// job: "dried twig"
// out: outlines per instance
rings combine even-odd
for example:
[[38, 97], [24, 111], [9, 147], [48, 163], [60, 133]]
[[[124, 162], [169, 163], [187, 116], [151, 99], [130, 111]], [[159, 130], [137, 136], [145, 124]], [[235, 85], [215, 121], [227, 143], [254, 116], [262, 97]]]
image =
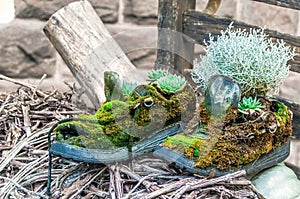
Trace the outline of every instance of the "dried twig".
[[172, 191], [176, 190], [181, 187], [188, 183], [189, 181], [189, 179], [183, 179], [179, 181], [174, 183], [168, 184], [166, 187], [162, 188], [159, 189], [148, 194], [141, 198], [149, 199], [156, 198], [161, 195], [163, 195]]
[[28, 138], [31, 134], [31, 124], [29, 114], [29, 110], [30, 110], [29, 106], [26, 106], [22, 105], [23, 118], [24, 124], [23, 129], [26, 133], [26, 135]]
[[14, 186], [23, 191], [29, 195], [32, 195], [37, 196], [43, 199], [44, 197], [45, 199], [48, 197], [45, 197], [45, 196], [41, 194], [27, 189], [22, 186], [16, 182], [9, 178], [4, 177], [0, 176], [0, 179], [2, 179], [6, 181], [8, 181], [14, 185]]
[[153, 174], [145, 176], [138, 181], [138, 182], [130, 191], [124, 198], [124, 199], [128, 199], [135, 190], [147, 179], [156, 175], [159, 175], [157, 174]]
[[32, 91], [36, 91], [39, 95], [43, 96], [47, 96], [44, 94], [45, 93], [39, 90], [36, 90], [36, 86], [35, 88], [33, 85], [25, 83], [26, 82], [22, 82], [8, 77], [4, 75], [0, 74], [0, 80], [4, 80], [15, 84], [18, 85], [26, 87], [32, 90]]
[[98, 177], [107, 169], [105, 168], [104, 168], [95, 175], [86, 183], [74, 194], [70, 197], [69, 198], [69, 199], [73, 199], [74, 198], [80, 193], [87, 187]]

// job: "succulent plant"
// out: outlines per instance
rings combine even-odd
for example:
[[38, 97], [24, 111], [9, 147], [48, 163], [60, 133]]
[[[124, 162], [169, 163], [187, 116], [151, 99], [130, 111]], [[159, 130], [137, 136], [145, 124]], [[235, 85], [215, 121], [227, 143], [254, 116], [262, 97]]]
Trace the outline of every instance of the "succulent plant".
[[250, 110], [257, 111], [255, 110], [259, 110], [265, 108], [265, 106], [261, 105], [260, 100], [255, 97], [256, 98], [248, 97], [249, 98], [244, 97], [240, 103], [238, 105], [238, 109], [242, 110], [242, 111], [246, 112]]
[[228, 76], [236, 80], [241, 86], [243, 96], [250, 96], [254, 94], [265, 95], [267, 92], [278, 91], [283, 79], [287, 77], [289, 70], [289, 66], [287, 62], [294, 57], [294, 50], [286, 46], [284, 42], [267, 39], [267, 35], [264, 33], [264, 29], [252, 29], [248, 32], [240, 29], [233, 30], [232, 24], [230, 24], [226, 31], [221, 31], [221, 35], [215, 38], [211, 35], [209, 37], [209, 41], [205, 42], [207, 47], [205, 56], [203, 56], [201, 61], [194, 60], [194, 68], [191, 75], [196, 84], [197, 82], [198, 88], [206, 89], [208, 80], [213, 75], [220, 74]]
[[154, 82], [160, 78], [166, 75], [168, 72], [167, 70], [157, 69], [159, 70], [153, 70], [149, 71], [148, 75], [148, 79], [150, 82]]
[[164, 91], [167, 93], [172, 94], [178, 92], [181, 88], [185, 86], [186, 82], [185, 78], [183, 77], [171, 74], [169, 74], [160, 78], [156, 81], [157, 85]]
[[136, 83], [129, 83], [125, 81], [123, 81], [122, 86], [122, 91], [124, 96], [131, 96], [132, 92], [133, 92], [137, 85]]

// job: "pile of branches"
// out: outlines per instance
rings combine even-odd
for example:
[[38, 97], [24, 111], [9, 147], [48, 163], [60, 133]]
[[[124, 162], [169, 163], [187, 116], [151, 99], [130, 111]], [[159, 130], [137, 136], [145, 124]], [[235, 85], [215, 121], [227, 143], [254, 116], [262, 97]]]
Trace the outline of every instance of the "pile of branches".
[[[212, 176], [202, 176], [194, 175], [179, 169], [175, 166], [155, 157], [150, 154], [146, 154], [129, 162], [125, 162], [108, 165], [77, 162], [59, 157], [53, 157], [52, 180], [51, 189], [53, 198], [148, 198], [255, 198], [263, 198], [255, 189], [249, 180], [245, 179], [245, 171], [240, 171], [216, 178]], [[0, 93], [0, 198], [48, 198], [46, 191], [48, 159], [48, 145], [47, 138], [49, 129], [59, 120], [69, 117], [75, 117], [79, 114], [87, 112], [79, 109], [72, 101], [73, 92], [45, 91], [41, 91], [38, 85], [29, 85], [0, 75], [0, 78], [21, 85], [16, 91], [9, 93]]]

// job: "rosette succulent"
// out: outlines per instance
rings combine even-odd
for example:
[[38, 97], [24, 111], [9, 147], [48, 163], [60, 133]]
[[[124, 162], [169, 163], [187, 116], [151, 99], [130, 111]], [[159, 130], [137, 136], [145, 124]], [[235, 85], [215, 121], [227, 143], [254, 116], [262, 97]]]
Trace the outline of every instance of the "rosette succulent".
[[122, 86], [122, 91], [124, 96], [126, 96], [130, 97], [137, 85], [136, 83], [130, 83], [123, 81]]
[[184, 78], [176, 75], [169, 74], [157, 80], [157, 83], [160, 88], [167, 93], [171, 94], [174, 93], [175, 93], [185, 86], [186, 82]]
[[177, 92], [182, 88], [185, 86], [186, 82], [185, 78], [181, 76], [173, 74], [170, 74], [167, 70], [163, 70], [159, 69], [160, 70], [151, 70], [148, 74], [148, 78], [151, 83], [156, 83], [158, 87], [168, 94], [172, 94]]
[[148, 75], [148, 79], [150, 82], [154, 82], [160, 78], [164, 76], [168, 73], [167, 71], [162, 69], [157, 69], [159, 70], [153, 70], [149, 71]]
[[248, 98], [244, 97], [240, 103], [238, 105], [238, 109], [242, 110], [243, 111], [247, 111], [252, 110], [254, 111], [259, 110], [265, 108], [265, 106], [261, 105], [260, 100], [256, 97], [254, 98], [250, 97]]

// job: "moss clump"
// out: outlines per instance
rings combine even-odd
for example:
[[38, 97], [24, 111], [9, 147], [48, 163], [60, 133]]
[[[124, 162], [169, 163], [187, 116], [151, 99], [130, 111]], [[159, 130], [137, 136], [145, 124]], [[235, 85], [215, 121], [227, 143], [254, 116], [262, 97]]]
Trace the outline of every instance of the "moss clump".
[[[261, 156], [275, 149], [288, 140], [292, 133], [291, 114], [287, 106], [277, 101], [265, 99], [263, 101], [266, 108], [266, 113], [257, 115], [253, 118], [249, 119], [244, 118], [243, 114], [239, 113], [236, 108], [231, 108], [223, 120], [216, 120], [210, 117], [202, 103], [199, 107], [199, 113], [205, 113], [200, 118], [199, 124], [192, 134], [188, 135], [176, 135], [169, 138], [164, 142], [163, 146], [179, 152], [187, 158], [195, 162], [195, 166], [204, 169], [208, 167], [215, 167], [221, 170], [230, 170], [241, 167], [254, 161]], [[202, 133], [206, 139], [200, 137], [199, 129], [207, 129], [207, 131]]]
[[[178, 92], [166, 95], [152, 85], [140, 85], [135, 88], [130, 97], [128, 97], [126, 101], [117, 100], [113, 100], [105, 103], [98, 109], [94, 115], [81, 115], [78, 121], [72, 121], [60, 124], [56, 131], [59, 131], [57, 138], [59, 141], [79, 146], [91, 148], [112, 149], [110, 148], [128, 146], [144, 138], [152, 135], [165, 126], [181, 120], [181, 114], [195, 109], [195, 100], [192, 88], [187, 86], [183, 88]], [[186, 116], [185, 119], [189, 120], [191, 117]]]
[[272, 104], [272, 108], [275, 114], [278, 125], [278, 136], [274, 138], [274, 145], [277, 147], [281, 145], [281, 143], [285, 142], [287, 141], [287, 137], [291, 136], [292, 128], [292, 115], [291, 111], [289, 111], [288, 107], [282, 103], [277, 101], [273, 101]]
[[287, 106], [282, 103], [281, 103], [277, 101], [276, 101], [274, 102], [273, 103], [272, 107], [274, 110], [274, 112], [276, 116], [277, 121], [282, 125], [280, 126], [285, 126], [286, 122], [287, 124], [287, 120], [289, 117], [289, 110]]
[[203, 147], [204, 141], [196, 137], [194, 137], [187, 135], [181, 134], [177, 134], [166, 139], [166, 140], [163, 144], [163, 146], [168, 147], [168, 148], [176, 151], [182, 154], [185, 154], [187, 158], [194, 160], [196, 160], [197, 157], [203, 156], [203, 155], [199, 149], [199, 148]]
[[102, 149], [113, 149], [117, 146], [111, 141], [110, 141], [109, 137], [104, 134], [103, 130], [103, 126], [98, 123], [89, 121], [90, 120], [82, 119], [83, 120], [78, 120], [67, 122], [67, 124], [59, 124], [55, 130], [57, 132], [56, 139], [58, 141], [68, 144], [83, 147]]
[[122, 109], [126, 109], [128, 108], [128, 104], [125, 102], [117, 100], [112, 100], [114, 101], [104, 103], [97, 111], [95, 114], [96, 119], [98, 120], [100, 124], [104, 125], [106, 124], [114, 121], [116, 115], [119, 114]]

